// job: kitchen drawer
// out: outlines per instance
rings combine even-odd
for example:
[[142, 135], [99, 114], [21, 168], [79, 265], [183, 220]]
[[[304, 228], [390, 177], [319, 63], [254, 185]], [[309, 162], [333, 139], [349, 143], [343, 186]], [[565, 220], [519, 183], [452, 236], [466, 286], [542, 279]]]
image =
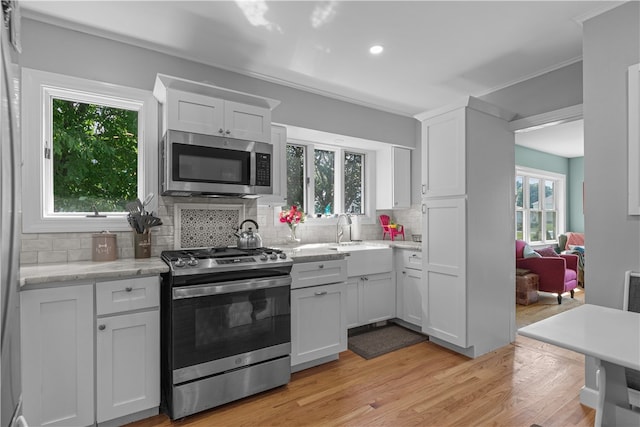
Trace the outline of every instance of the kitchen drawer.
[[416, 251], [403, 251], [402, 256], [402, 267], [412, 269], [422, 270], [422, 252]]
[[324, 261], [301, 263], [294, 264], [291, 272], [292, 280], [292, 289], [302, 288], [346, 281], [347, 277], [347, 265], [345, 260], [333, 260], [329, 261]]
[[159, 306], [159, 276], [152, 276], [150, 277], [134, 278], [119, 280], [99, 282], [96, 283], [96, 300], [97, 316], [104, 315]]

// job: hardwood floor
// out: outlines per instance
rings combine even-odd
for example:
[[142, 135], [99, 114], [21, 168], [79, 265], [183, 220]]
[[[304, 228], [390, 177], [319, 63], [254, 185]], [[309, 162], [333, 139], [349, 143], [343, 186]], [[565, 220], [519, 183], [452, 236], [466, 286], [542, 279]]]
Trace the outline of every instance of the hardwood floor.
[[559, 313], [582, 305], [585, 301], [585, 292], [584, 288], [579, 287], [575, 289], [573, 300], [568, 293], [564, 295], [562, 304], [557, 304], [557, 298], [554, 294], [542, 292], [538, 292], [538, 302], [526, 306], [522, 305], [516, 305], [516, 322], [517, 328], [522, 327]]
[[340, 353], [340, 360], [293, 374], [288, 385], [173, 422], [163, 414], [129, 425], [137, 427], [192, 426], [475, 426], [530, 426], [534, 423], [544, 427], [559, 426], [593, 426], [595, 411], [579, 404], [579, 393], [584, 381], [584, 356], [524, 337], [518, 336], [514, 343], [475, 359], [470, 359], [426, 341], [367, 361], [350, 351]]

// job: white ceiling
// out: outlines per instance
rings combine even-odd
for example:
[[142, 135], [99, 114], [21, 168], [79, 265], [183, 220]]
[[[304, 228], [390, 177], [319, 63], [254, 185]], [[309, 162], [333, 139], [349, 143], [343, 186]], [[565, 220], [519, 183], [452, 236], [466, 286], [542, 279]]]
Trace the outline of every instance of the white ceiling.
[[517, 144], [529, 148], [568, 158], [580, 157], [584, 156], [584, 141], [583, 120], [577, 120], [569, 122], [550, 126], [527, 132], [517, 132], [515, 138]]
[[[480, 96], [580, 60], [582, 56], [582, 21], [622, 3], [618, 1], [274, 1], [28, 1], [21, 3], [24, 16], [149, 48], [214, 66], [387, 111], [410, 116], [449, 104], [465, 96]], [[385, 49], [381, 55], [373, 56], [367, 51], [372, 44], [382, 44]]]

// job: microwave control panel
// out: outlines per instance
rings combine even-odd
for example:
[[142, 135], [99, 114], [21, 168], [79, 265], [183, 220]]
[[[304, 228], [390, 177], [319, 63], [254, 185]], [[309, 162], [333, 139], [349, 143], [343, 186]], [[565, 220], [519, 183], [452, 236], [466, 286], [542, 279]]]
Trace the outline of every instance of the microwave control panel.
[[271, 186], [271, 155], [266, 153], [256, 153], [256, 186]]

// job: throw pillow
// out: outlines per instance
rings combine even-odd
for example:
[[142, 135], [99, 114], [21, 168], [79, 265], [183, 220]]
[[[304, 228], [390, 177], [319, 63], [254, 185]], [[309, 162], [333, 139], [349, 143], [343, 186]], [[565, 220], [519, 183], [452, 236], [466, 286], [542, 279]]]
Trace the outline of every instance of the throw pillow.
[[523, 249], [523, 257], [526, 258], [537, 257], [541, 257], [541, 255], [536, 252], [527, 244]]
[[559, 257], [559, 256], [552, 247], [547, 247], [543, 248], [535, 249], [535, 251], [543, 257]]

